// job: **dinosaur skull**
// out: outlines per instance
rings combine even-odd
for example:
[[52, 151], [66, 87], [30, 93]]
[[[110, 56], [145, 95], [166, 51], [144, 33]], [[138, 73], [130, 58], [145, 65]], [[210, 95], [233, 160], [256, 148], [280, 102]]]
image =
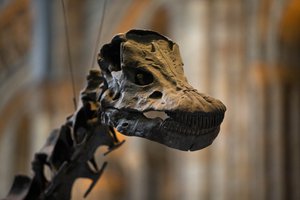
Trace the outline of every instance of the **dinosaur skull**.
[[153, 31], [141, 30], [132, 30], [124, 34], [119, 34], [112, 39], [111, 43], [104, 45], [100, 51], [98, 62], [107, 84], [105, 92], [101, 95], [100, 100], [102, 107], [102, 121], [108, 125], [114, 126], [120, 132], [126, 135], [143, 137], [163, 144], [170, 147], [182, 150], [199, 150], [211, 144], [217, 135], [220, 129], [220, 125], [223, 120], [226, 108], [221, 101], [215, 99], [209, 96], [198, 92], [188, 83], [184, 75], [183, 66], [180, 56], [178, 45], [167, 38]]

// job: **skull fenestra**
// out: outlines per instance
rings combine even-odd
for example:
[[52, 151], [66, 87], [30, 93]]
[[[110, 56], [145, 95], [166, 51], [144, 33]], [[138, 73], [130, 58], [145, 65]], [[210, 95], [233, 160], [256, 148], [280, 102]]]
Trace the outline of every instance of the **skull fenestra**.
[[111, 42], [103, 46], [99, 53], [98, 60], [100, 67], [107, 84], [107, 88], [100, 98], [102, 113], [102, 122], [108, 125], [115, 127], [120, 132], [129, 136], [138, 136], [161, 143], [172, 148], [186, 151], [189, 150], [193, 151], [201, 149], [210, 145], [218, 134], [220, 129], [220, 125], [223, 120], [226, 108], [222, 102], [207, 95], [200, 93], [188, 83], [183, 70], [183, 64], [181, 59], [178, 45], [166, 37], [152, 31], [144, 30], [132, 30], [124, 34], [120, 34], [114, 37]]

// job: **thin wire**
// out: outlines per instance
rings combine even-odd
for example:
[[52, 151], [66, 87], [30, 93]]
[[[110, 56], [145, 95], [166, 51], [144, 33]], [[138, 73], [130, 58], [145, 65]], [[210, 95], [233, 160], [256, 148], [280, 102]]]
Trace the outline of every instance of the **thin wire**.
[[68, 26], [68, 22], [66, 13], [64, 0], [61, 0], [63, 10], [65, 27], [65, 35], [67, 47], [68, 59], [69, 70], [71, 78], [72, 83], [73, 97], [72, 99], [73, 101], [75, 111], [77, 107], [76, 96], [75, 82], [74, 79], [73, 68], [71, 56], [70, 47], [69, 35]]
[[93, 56], [90, 68], [93, 68], [95, 64], [96, 58], [97, 53], [98, 45], [100, 41], [102, 34], [103, 25], [104, 19], [106, 8], [107, 0], [104, 0], [103, 3], [102, 10], [102, 14], [100, 23], [99, 27], [97, 40], [95, 46], [94, 53], [93, 51]]

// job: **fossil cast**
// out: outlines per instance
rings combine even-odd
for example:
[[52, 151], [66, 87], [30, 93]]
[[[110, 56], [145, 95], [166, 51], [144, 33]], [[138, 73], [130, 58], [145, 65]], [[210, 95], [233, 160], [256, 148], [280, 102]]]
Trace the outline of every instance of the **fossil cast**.
[[[33, 177], [21, 175], [15, 177], [14, 182], [8, 195], [5, 199], [10, 200], [67, 200], [71, 198], [71, 192], [74, 181], [78, 178], [88, 178], [93, 182], [83, 196], [87, 196], [100, 177], [107, 164], [105, 161], [100, 168], [93, 157], [98, 146], [106, 146], [110, 152], [118, 147], [123, 143], [116, 138], [115, 129], [124, 135], [141, 137], [158, 142], [169, 147], [185, 151], [195, 151], [206, 147], [211, 144], [219, 132], [226, 108], [222, 102], [207, 95], [200, 93], [187, 83], [183, 70], [183, 64], [181, 60], [178, 45], [167, 38], [155, 32], [146, 30], [132, 30], [126, 33], [115, 36], [112, 41], [101, 48], [98, 58], [100, 70], [91, 70], [87, 78], [87, 86], [81, 93], [81, 105], [74, 114], [67, 118], [65, 124], [51, 133], [44, 146], [40, 151], [36, 153], [32, 163]], [[47, 178], [45, 174], [45, 167], [50, 169], [51, 177]]]

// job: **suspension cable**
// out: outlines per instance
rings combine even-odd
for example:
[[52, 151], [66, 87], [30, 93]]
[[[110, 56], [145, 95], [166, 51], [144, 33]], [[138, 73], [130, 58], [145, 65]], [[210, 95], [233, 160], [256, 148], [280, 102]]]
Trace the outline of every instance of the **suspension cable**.
[[103, 0], [102, 12], [100, 13], [102, 13], [100, 22], [98, 32], [98, 34], [94, 50], [92, 59], [90, 68], [93, 68], [95, 64], [96, 60], [97, 51], [98, 47], [99, 44], [101, 39], [103, 26], [105, 13], [106, 9], [107, 0]]
[[75, 111], [77, 108], [76, 93], [74, 77], [72, 61], [71, 57], [70, 46], [69, 32], [68, 27], [68, 20], [66, 12], [64, 0], [61, 0], [62, 7], [63, 9], [65, 29], [65, 35], [67, 48], [68, 60], [69, 72], [71, 77], [72, 85], [73, 97], [72, 99], [73, 101]]

